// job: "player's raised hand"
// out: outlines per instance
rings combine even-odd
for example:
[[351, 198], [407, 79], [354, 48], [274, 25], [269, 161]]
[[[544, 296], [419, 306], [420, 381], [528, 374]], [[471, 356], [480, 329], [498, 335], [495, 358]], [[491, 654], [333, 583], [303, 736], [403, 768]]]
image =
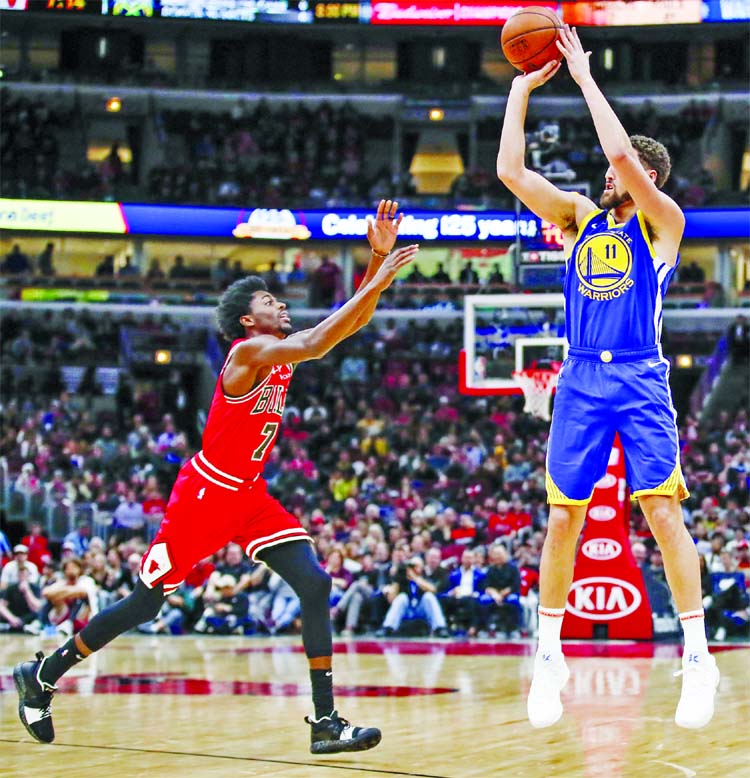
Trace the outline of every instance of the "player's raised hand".
[[549, 62], [539, 69], [528, 73], [516, 76], [513, 80], [514, 84], [518, 83], [530, 92], [550, 80], [559, 71], [561, 64], [561, 60], [554, 60]]
[[395, 243], [399, 227], [403, 218], [403, 213], [397, 216], [398, 208], [398, 202], [394, 200], [381, 200], [374, 220], [368, 217], [367, 237], [371, 247], [376, 253], [383, 255], [388, 254], [392, 249]]
[[559, 39], [556, 43], [557, 47], [566, 59], [571, 76], [579, 85], [584, 81], [591, 77], [589, 57], [590, 58], [592, 51], [585, 52], [576, 30], [565, 23], [560, 31]]
[[403, 268], [413, 262], [419, 249], [419, 244], [412, 244], [412, 245], [400, 248], [389, 254], [384, 260], [371, 282], [373, 285], [381, 291], [389, 287], [398, 272]]

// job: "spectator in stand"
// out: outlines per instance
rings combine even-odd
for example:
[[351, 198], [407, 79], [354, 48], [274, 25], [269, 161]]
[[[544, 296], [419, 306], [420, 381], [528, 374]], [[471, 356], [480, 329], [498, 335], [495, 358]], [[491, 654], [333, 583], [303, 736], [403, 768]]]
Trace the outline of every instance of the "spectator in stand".
[[0, 274], [11, 276], [31, 274], [32, 268], [28, 256], [20, 250], [20, 244], [14, 244], [11, 251], [6, 256], [0, 267]]
[[107, 550], [106, 556], [107, 564], [105, 577], [101, 587], [100, 598], [106, 607], [128, 595], [133, 590], [133, 580], [129, 570], [122, 565], [122, 560], [116, 548], [112, 547]]
[[275, 295], [283, 295], [285, 292], [285, 285], [282, 274], [278, 271], [276, 262], [272, 261], [270, 264], [269, 270], [262, 275], [270, 292]]
[[55, 276], [55, 270], [53, 262], [54, 244], [53, 242], [48, 242], [43, 250], [37, 257], [37, 269], [40, 276], [47, 278]]
[[[345, 626], [341, 633], [344, 637], [353, 634], [357, 628], [362, 626], [363, 620], [376, 628], [381, 625], [389, 603], [388, 598], [395, 596], [390, 572], [389, 547], [383, 540], [375, 541], [374, 554], [365, 554], [362, 559], [362, 570], [353, 575], [353, 581], [337, 604], [331, 610], [331, 617], [335, 626], [340, 613], [345, 614]], [[360, 618], [363, 610], [365, 614]]]
[[15, 492], [29, 498], [42, 492], [42, 486], [40, 481], [36, 474], [34, 464], [27, 462], [21, 467], [21, 472], [15, 482], [14, 487]]
[[447, 284], [451, 283], [451, 279], [449, 275], [446, 271], [444, 267], [443, 263], [438, 263], [437, 268], [435, 272], [429, 279], [430, 282], [437, 284]]
[[648, 564], [648, 550], [645, 544], [639, 540], [631, 544], [631, 551], [637, 566], [642, 569]]
[[99, 278], [114, 278], [115, 272], [114, 255], [106, 255], [102, 261], [98, 265], [95, 272], [95, 276]]
[[216, 569], [209, 581], [209, 586], [216, 586], [218, 579], [221, 575], [230, 575], [234, 577], [237, 591], [246, 591], [259, 583], [257, 573], [264, 570], [263, 566], [252, 562], [245, 556], [242, 547], [235, 543], [230, 543], [225, 547], [224, 561], [217, 564]]
[[531, 464], [519, 450], [511, 454], [511, 461], [504, 470], [503, 478], [505, 487], [511, 489], [522, 488], [524, 482], [531, 472]]
[[459, 278], [459, 283], [470, 285], [475, 285], [479, 283], [479, 277], [471, 262], [467, 261], [460, 273]]
[[747, 367], [750, 362], [750, 322], [743, 314], [738, 314], [727, 332], [727, 340], [732, 365]]
[[[139, 500], [135, 489], [128, 489], [124, 497], [112, 514], [112, 528], [118, 531], [118, 535], [125, 537], [131, 537], [136, 534], [142, 533], [146, 523], [146, 519], [143, 513], [143, 503]], [[120, 530], [125, 530], [125, 532], [120, 532]]]
[[191, 275], [189, 268], [185, 265], [183, 255], [176, 255], [174, 259], [173, 265], [169, 270], [168, 275], [170, 280], [183, 280], [190, 277]]
[[16, 544], [13, 549], [13, 559], [4, 566], [0, 575], [0, 591], [4, 591], [8, 586], [19, 583], [21, 570], [27, 570], [29, 582], [33, 584], [37, 583], [39, 579], [39, 571], [36, 565], [28, 560], [28, 554], [29, 550], [27, 546], [23, 544]]
[[124, 264], [117, 272], [118, 278], [136, 278], [141, 275], [139, 267], [132, 262], [132, 256], [126, 255]]
[[340, 549], [334, 548], [328, 555], [324, 569], [331, 577], [332, 583], [329, 601], [331, 606], [335, 606], [343, 596], [345, 592], [351, 584], [353, 579], [351, 574], [344, 565], [344, 555]]
[[138, 627], [138, 631], [148, 634], [184, 634], [192, 625], [195, 606], [194, 591], [186, 582], [179, 586], [175, 592], [166, 596], [164, 604], [157, 618]]
[[719, 572], [723, 572], [725, 568], [724, 561], [721, 556], [724, 550], [725, 542], [725, 537], [721, 532], [716, 531], [711, 535], [710, 542], [710, 550], [706, 555], [706, 560], [707, 568], [710, 573]]
[[310, 306], [314, 308], [330, 308], [336, 300], [340, 280], [341, 271], [338, 265], [330, 260], [329, 255], [322, 255], [321, 263], [313, 272], [310, 281]]
[[67, 637], [80, 630], [98, 611], [98, 592], [96, 584], [91, 577], [83, 574], [83, 564], [79, 558], [70, 558], [63, 564], [63, 578], [46, 585], [41, 593], [46, 602], [41, 611], [40, 620], [45, 627], [48, 623], [58, 627], [58, 632]]
[[42, 606], [38, 585], [30, 580], [30, 574], [31, 566], [28, 564], [18, 569], [18, 580], [7, 587], [0, 590], [0, 631], [8, 630], [12, 632], [20, 632], [27, 631], [33, 633], [34, 629], [27, 629], [36, 619], [37, 614]]
[[52, 559], [48, 544], [48, 540], [42, 533], [42, 526], [40, 522], [32, 520], [29, 524], [29, 534], [23, 537], [21, 542], [28, 548], [28, 560], [37, 567], [38, 571], [42, 569], [43, 565]]
[[10, 544], [4, 532], [0, 529], [0, 568], [4, 567], [11, 557], [12, 551]]
[[490, 564], [484, 580], [484, 592], [482, 598], [483, 620], [487, 625], [490, 635], [500, 630], [507, 637], [520, 637], [519, 628], [520, 593], [521, 579], [518, 568], [512, 563], [505, 547], [500, 544], [493, 544], [489, 549], [488, 555]]
[[291, 586], [276, 573], [271, 573], [268, 579], [267, 588], [270, 594], [270, 612], [265, 624], [266, 628], [271, 635], [285, 632], [299, 618], [301, 610], [300, 601]]
[[149, 538], [153, 535], [164, 517], [167, 505], [166, 499], [164, 497], [156, 476], [150, 475], [147, 479], [143, 489], [143, 499], [142, 506], [143, 516], [148, 526]]
[[83, 520], [78, 522], [77, 527], [66, 535], [63, 540], [63, 547], [69, 545], [76, 556], [82, 558], [85, 554], [89, 547], [91, 535], [91, 524], [87, 521]]
[[481, 619], [479, 601], [484, 585], [484, 575], [475, 564], [476, 558], [474, 550], [466, 548], [462, 553], [460, 567], [450, 573], [449, 577], [448, 588], [442, 600], [443, 607], [452, 625], [468, 625], [467, 633], [469, 637], [475, 636], [479, 630]]
[[215, 289], [222, 290], [228, 286], [232, 279], [232, 272], [229, 266], [229, 257], [221, 257], [217, 263], [212, 263], [210, 271], [210, 275], [212, 283]]
[[165, 273], [161, 268], [159, 260], [156, 258], [152, 258], [146, 273], [144, 277], [147, 282], [162, 281], [165, 277]]

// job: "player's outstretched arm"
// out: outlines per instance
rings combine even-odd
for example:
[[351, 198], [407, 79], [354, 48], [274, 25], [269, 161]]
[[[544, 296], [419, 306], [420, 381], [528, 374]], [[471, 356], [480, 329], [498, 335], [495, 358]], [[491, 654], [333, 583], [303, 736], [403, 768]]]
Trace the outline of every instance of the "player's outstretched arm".
[[[367, 238], [371, 248], [371, 257], [364, 277], [359, 288], [364, 288], [379, 270], [384, 260], [392, 250], [396, 240], [399, 227], [403, 219], [403, 214], [398, 214], [398, 202], [394, 200], [381, 200], [374, 220], [368, 218]], [[379, 301], [379, 295], [363, 308], [358, 319], [353, 323], [351, 332], [355, 332], [370, 321]]]
[[684, 229], [685, 219], [680, 207], [667, 195], [658, 189], [654, 183], [655, 171], [647, 171], [643, 166], [623, 126], [591, 75], [589, 60], [591, 53], [584, 50], [575, 28], [564, 25], [557, 45], [567, 62], [571, 75], [581, 89], [590, 111], [603, 152], [621, 180], [623, 188], [627, 190], [638, 208], [655, 228], [662, 240], [666, 239], [675, 243], [675, 255]]
[[551, 222], [565, 231], [575, 230], [580, 219], [596, 207], [591, 201], [579, 195], [559, 189], [541, 175], [527, 168], [525, 164], [526, 146], [524, 128], [529, 97], [532, 91], [552, 78], [559, 70], [560, 62], [550, 62], [539, 70], [514, 78], [506, 106], [496, 167], [498, 178], [533, 212], [541, 218]]
[[[236, 349], [235, 358], [242, 365], [268, 365], [292, 363], [321, 358], [340, 342], [369, 322], [374, 306], [382, 292], [389, 287], [398, 272], [415, 260], [419, 247], [415, 244], [395, 250], [388, 255], [366, 286], [360, 288], [355, 295], [340, 308], [314, 327], [281, 340], [271, 335], [260, 335], [247, 339]], [[363, 316], [363, 312], [370, 310], [369, 316]]]

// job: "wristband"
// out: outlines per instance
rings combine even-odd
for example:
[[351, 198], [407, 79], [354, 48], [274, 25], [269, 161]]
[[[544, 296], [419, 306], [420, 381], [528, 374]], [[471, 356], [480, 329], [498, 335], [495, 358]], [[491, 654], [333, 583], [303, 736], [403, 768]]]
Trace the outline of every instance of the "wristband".
[[378, 257], [382, 259], [385, 259], [390, 253], [391, 252], [382, 253], [371, 247], [371, 252]]

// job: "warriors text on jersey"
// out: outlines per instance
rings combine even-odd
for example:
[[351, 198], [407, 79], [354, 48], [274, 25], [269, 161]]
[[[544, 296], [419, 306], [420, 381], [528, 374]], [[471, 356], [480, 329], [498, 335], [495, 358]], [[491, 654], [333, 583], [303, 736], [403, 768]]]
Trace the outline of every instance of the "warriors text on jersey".
[[581, 224], [572, 253], [568, 261], [564, 286], [566, 317], [566, 332], [571, 346], [592, 349], [627, 350], [648, 348], [660, 344], [663, 300], [678, 260], [673, 268], [655, 256], [648, 234], [644, 217], [640, 210], [624, 224], [616, 224], [612, 216], [603, 210], [595, 210]]
[[242, 341], [234, 341], [217, 381], [203, 436], [203, 447], [193, 460], [194, 466], [206, 476], [219, 472], [243, 481], [256, 478], [262, 471], [275, 441], [281, 422], [288, 388], [293, 371], [292, 365], [274, 365], [267, 376], [246, 394], [235, 398], [224, 393], [223, 375], [232, 353]]

